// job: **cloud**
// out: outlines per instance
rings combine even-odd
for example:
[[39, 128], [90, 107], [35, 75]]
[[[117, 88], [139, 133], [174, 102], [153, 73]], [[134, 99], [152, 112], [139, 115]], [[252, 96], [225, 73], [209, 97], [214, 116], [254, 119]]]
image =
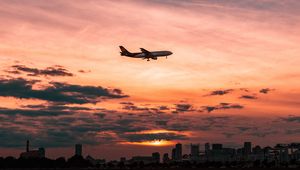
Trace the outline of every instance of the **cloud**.
[[149, 108], [145, 107], [140, 107], [133, 105], [125, 105], [122, 109], [126, 110], [137, 111], [149, 111]]
[[11, 116], [15, 115], [19, 115], [31, 117], [39, 117], [43, 116], [46, 117], [53, 116], [72, 115], [79, 111], [81, 112], [92, 111], [97, 111], [97, 109], [93, 109], [85, 107], [70, 106], [60, 105], [56, 105], [58, 104], [54, 105], [48, 105], [50, 106], [44, 105], [30, 105], [22, 106], [22, 109], [16, 109], [6, 108], [0, 107], [0, 114], [5, 115]]
[[234, 109], [242, 109], [245, 107], [239, 104], [223, 103], [218, 104], [220, 105], [212, 106], [202, 106], [202, 110], [199, 111], [205, 111], [210, 112], [218, 110]]
[[291, 130], [286, 130], [286, 134], [293, 135], [300, 134], [300, 129], [289, 129]]
[[241, 127], [236, 127], [239, 131], [243, 132], [253, 129], [252, 127], [247, 127], [239, 126]]
[[281, 119], [287, 122], [296, 122], [300, 123], [300, 116], [291, 116], [284, 118], [282, 117]]
[[208, 96], [220, 95], [224, 95], [229, 93], [233, 91], [233, 89], [228, 89], [226, 90], [216, 90], [211, 92]]
[[67, 70], [61, 66], [56, 65], [51, 67], [48, 67], [44, 69], [41, 69], [28, 67], [24, 65], [14, 65], [11, 67], [15, 70], [8, 72], [11, 73], [20, 74], [20, 72], [26, 72], [28, 76], [75, 76]]
[[167, 125], [168, 121], [164, 120], [158, 120], [154, 123], [156, 123], [156, 125], [165, 126]]
[[43, 89], [33, 89], [33, 85], [38, 81], [32, 81], [26, 80], [22, 78], [15, 79], [0, 79], [0, 96], [9, 97], [21, 98], [28, 99], [38, 99], [47, 101], [51, 102], [55, 102], [67, 104], [79, 104], [92, 103], [96, 103], [100, 101], [100, 99], [109, 99], [129, 97], [127, 95], [123, 95], [121, 89], [110, 89], [104, 88], [100, 86], [85, 86], [68, 84], [66, 83], [52, 82], [51, 85]]
[[120, 102], [120, 104], [125, 105], [134, 105], [134, 103], [130, 102]]
[[243, 95], [239, 98], [244, 99], [248, 99], [252, 100], [257, 99], [257, 97], [253, 95]]
[[218, 122], [221, 121], [227, 121], [231, 118], [227, 116], [210, 116], [208, 117], [202, 118], [205, 120], [209, 122], [209, 124], [213, 124]]
[[186, 104], [175, 104], [176, 108], [175, 107], [176, 111], [177, 112], [184, 112], [195, 111], [191, 108], [193, 108], [191, 104], [190, 104], [184, 103]]
[[171, 109], [166, 106], [159, 106], [158, 109], [161, 110], [169, 110]]
[[261, 89], [259, 92], [265, 94], [269, 93], [272, 89], [266, 88]]
[[151, 133], [147, 134], [127, 134], [121, 135], [122, 137], [123, 138], [130, 142], [142, 142], [146, 141], [161, 140], [165, 140], [169, 141], [174, 140], [186, 140], [189, 138], [186, 135], [173, 133]]
[[81, 70], [83, 69], [77, 71], [80, 73], [90, 73], [92, 71], [90, 70]]

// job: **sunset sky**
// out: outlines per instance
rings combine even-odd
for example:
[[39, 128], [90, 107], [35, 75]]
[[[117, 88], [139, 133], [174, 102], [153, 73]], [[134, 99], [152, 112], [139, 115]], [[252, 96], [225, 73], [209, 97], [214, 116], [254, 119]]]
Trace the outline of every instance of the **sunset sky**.
[[[26, 139], [30, 139], [32, 148], [46, 147], [46, 157], [73, 156], [75, 143], [83, 143], [83, 155], [91, 155], [96, 158], [117, 159], [122, 156], [149, 155], [156, 150], [162, 153], [169, 152], [175, 143], [180, 142], [184, 145], [184, 153], [189, 153], [188, 144], [193, 143], [200, 143], [200, 151], [204, 148], [203, 143], [222, 143], [228, 147], [241, 147], [244, 141], [252, 141], [253, 145], [263, 146], [300, 141], [300, 1], [296, 0], [196, 0], [123, 0], [119, 1], [97, 0], [56, 0], [50, 1], [28, 0], [0, 0], [0, 151], [0, 156], [18, 156], [25, 148]], [[150, 61], [120, 56], [119, 44], [134, 52], [139, 52], [140, 47], [150, 50], [168, 50], [174, 52], [170, 57]]]

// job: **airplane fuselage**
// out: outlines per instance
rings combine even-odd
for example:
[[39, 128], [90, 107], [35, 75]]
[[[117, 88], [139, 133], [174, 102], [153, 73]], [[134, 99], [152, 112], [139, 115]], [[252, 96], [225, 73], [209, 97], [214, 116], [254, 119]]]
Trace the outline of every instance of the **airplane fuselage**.
[[151, 55], [148, 55], [144, 53], [133, 53], [133, 56], [128, 56], [128, 57], [143, 58], [148, 58], [159, 57], [163, 57], [168, 56], [172, 54], [172, 52], [168, 51], [153, 51], [152, 50]]
[[141, 52], [132, 53], [127, 50], [122, 46], [119, 46], [121, 50], [120, 54], [122, 55], [120, 56], [125, 56], [134, 58], [138, 58], [147, 59], [148, 62], [149, 60], [150, 59], [157, 60], [158, 57], [166, 57], [173, 54], [171, 51], [149, 51], [143, 48], [139, 48], [141, 49]]

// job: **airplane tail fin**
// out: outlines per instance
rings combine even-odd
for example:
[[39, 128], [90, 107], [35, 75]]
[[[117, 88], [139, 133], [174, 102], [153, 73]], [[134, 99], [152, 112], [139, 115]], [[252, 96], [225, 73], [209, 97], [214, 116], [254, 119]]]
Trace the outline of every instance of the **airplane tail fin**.
[[120, 54], [123, 56], [126, 55], [124, 56], [128, 56], [132, 54], [126, 49], [122, 46], [119, 46], [121, 50]]

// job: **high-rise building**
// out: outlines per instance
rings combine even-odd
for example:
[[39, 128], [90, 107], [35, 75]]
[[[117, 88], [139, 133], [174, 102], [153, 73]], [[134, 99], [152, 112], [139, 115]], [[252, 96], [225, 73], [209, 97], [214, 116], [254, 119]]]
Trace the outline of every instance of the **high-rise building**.
[[215, 150], [213, 151], [218, 150], [222, 150], [223, 146], [222, 144], [212, 144], [212, 150]]
[[75, 147], [75, 155], [80, 156], [82, 156], [82, 144], [76, 144]]
[[208, 153], [210, 149], [210, 144], [209, 143], [205, 143], [205, 153]]
[[155, 161], [156, 163], [160, 163], [160, 153], [158, 152], [154, 152], [153, 154], [152, 152], [152, 157]]
[[199, 144], [191, 144], [191, 157], [192, 159], [196, 159], [199, 158]]
[[251, 142], [244, 142], [244, 154], [247, 155], [251, 154], [252, 150], [252, 146]]
[[26, 152], [29, 152], [29, 140], [27, 140], [26, 145]]
[[175, 145], [176, 150], [175, 151], [175, 159], [177, 160], [181, 160], [182, 158], [182, 144], [178, 143]]
[[172, 160], [176, 160], [176, 148], [173, 148], [172, 151], [172, 158], [171, 156]]
[[165, 153], [163, 156], [163, 163], [168, 163], [170, 159], [169, 158], [168, 153]]

